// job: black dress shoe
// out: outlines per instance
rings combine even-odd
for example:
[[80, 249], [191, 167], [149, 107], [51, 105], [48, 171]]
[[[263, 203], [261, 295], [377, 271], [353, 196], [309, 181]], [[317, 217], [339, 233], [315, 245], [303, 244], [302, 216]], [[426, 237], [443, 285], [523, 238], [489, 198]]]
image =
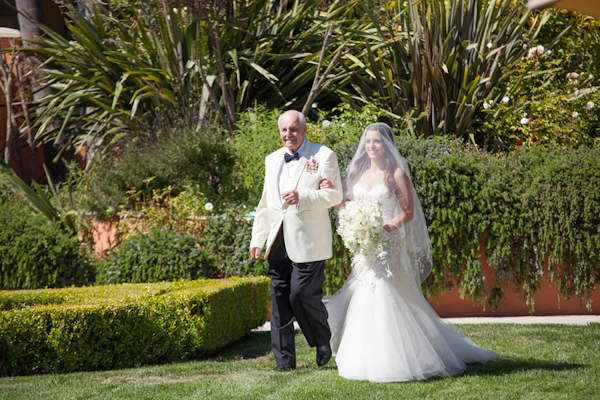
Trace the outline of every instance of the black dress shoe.
[[284, 372], [296, 369], [296, 366], [288, 366], [278, 365], [277, 367], [273, 368], [273, 371], [278, 372]]
[[316, 352], [316, 361], [318, 366], [320, 367], [326, 365], [330, 360], [332, 356], [332, 351], [329, 343], [326, 343], [328, 344], [322, 346], [318, 346]]

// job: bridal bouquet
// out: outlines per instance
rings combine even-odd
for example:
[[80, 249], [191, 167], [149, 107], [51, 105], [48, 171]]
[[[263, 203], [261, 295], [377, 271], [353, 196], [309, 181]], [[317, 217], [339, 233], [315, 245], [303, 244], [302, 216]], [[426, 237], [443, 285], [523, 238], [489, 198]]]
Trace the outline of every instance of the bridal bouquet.
[[385, 258], [387, 254], [384, 250], [384, 246], [391, 243], [383, 228], [383, 218], [380, 209], [380, 205], [379, 201], [367, 200], [363, 198], [348, 202], [339, 212], [339, 226], [337, 230], [345, 245], [354, 255], [358, 254], [362, 254], [369, 258], [375, 258], [385, 263]]

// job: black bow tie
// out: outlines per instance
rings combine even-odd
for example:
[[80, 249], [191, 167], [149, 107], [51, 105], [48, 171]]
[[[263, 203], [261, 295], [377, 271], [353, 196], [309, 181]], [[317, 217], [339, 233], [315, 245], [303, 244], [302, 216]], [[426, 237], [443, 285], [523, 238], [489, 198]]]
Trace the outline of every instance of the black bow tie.
[[297, 152], [292, 155], [288, 153], [285, 153], [284, 155], [284, 159], [286, 163], [291, 162], [289, 161], [296, 159], [294, 160], [299, 160], [299, 155]]

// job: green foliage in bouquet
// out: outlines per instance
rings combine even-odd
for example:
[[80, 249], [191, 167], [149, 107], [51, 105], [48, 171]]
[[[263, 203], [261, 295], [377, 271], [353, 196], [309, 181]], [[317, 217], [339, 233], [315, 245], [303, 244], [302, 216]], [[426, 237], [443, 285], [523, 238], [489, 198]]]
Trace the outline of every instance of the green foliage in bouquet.
[[136, 235], [122, 243], [117, 250], [110, 254], [98, 272], [97, 283], [103, 284], [114, 283], [133, 283], [167, 281], [182, 279], [212, 278], [214, 274], [212, 263], [206, 252], [198, 247], [196, 239], [192, 236], [164, 228], [153, 228], [149, 232]]

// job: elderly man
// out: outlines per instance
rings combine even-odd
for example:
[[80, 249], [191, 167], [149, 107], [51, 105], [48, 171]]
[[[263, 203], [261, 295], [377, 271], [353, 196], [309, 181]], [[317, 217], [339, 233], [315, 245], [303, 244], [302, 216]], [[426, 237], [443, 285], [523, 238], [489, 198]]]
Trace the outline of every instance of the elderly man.
[[[317, 366], [324, 366], [331, 358], [330, 338], [331, 334], [327, 321], [327, 310], [322, 302], [325, 260], [332, 257], [332, 231], [328, 209], [342, 201], [342, 187], [336, 154], [328, 148], [306, 140], [306, 120], [301, 112], [290, 110], [281, 115], [278, 122], [280, 136], [284, 147], [267, 156], [265, 162], [265, 178], [262, 196], [257, 209], [253, 227], [250, 252], [253, 259], [260, 259], [262, 246], [266, 244], [265, 256], [268, 267], [268, 275], [271, 279], [271, 294], [273, 309], [271, 319], [271, 334], [272, 346], [277, 366], [274, 370], [281, 372], [296, 368], [296, 360], [293, 322], [295, 317], [309, 345], [316, 348]], [[324, 179], [331, 181], [333, 188], [319, 190], [319, 184]]]

